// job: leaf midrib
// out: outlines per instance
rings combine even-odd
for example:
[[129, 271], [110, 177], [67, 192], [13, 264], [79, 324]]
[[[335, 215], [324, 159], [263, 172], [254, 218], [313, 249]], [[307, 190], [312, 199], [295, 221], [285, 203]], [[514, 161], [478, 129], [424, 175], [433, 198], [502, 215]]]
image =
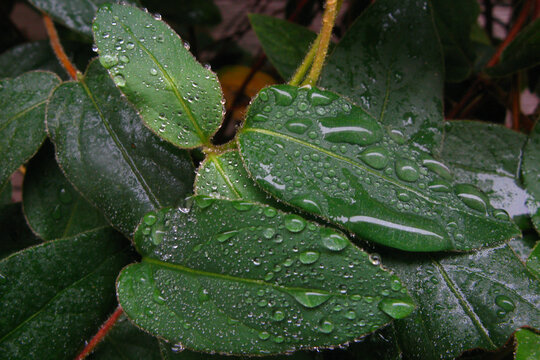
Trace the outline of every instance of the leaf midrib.
[[218, 157], [214, 156], [209, 156], [209, 160], [213, 163], [216, 168], [216, 169], [222, 177], [228, 186], [238, 199], [241, 199], [242, 197], [240, 193], [236, 188], [222, 167]]

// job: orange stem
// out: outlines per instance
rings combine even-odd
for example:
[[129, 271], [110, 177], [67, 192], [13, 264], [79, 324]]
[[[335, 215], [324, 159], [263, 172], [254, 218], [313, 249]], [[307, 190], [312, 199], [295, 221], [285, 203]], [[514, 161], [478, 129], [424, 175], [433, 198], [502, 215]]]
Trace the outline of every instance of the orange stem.
[[61, 44], [56, 30], [53, 22], [49, 15], [43, 13], [43, 19], [48, 36], [49, 36], [50, 42], [56, 56], [62, 65], [73, 80], [77, 80], [77, 70], [71, 62], [65, 52]]
[[74, 360], [82, 360], [92, 352], [97, 345], [107, 334], [111, 329], [123, 312], [122, 307], [118, 306], [114, 313], [109, 317], [96, 334]]

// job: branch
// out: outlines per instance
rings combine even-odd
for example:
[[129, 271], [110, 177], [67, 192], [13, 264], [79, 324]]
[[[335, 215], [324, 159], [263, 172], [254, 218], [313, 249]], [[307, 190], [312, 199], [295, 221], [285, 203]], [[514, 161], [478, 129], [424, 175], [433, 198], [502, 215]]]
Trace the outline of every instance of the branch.
[[77, 75], [78, 71], [75, 67], [71, 62], [65, 52], [61, 44], [56, 30], [53, 22], [49, 15], [43, 13], [42, 17], [43, 17], [44, 24], [52, 47], [55, 54], [61, 64], [73, 80], [77, 80]]

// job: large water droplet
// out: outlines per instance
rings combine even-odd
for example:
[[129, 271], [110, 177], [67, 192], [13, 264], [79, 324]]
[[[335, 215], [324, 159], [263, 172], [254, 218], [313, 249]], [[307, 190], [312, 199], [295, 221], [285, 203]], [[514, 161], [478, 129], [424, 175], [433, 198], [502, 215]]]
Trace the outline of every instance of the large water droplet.
[[315, 262], [319, 259], [320, 253], [316, 251], [304, 251], [299, 255], [299, 259], [301, 263], [306, 264], [306, 265], [311, 264]]
[[495, 303], [501, 308], [507, 312], [513, 311], [515, 307], [515, 305], [513, 301], [508, 296], [504, 295], [498, 295], [495, 300]]
[[454, 189], [457, 196], [469, 207], [478, 211], [485, 213], [489, 202], [485, 194], [478, 189], [472, 185], [468, 184], [457, 184]]
[[280, 321], [284, 319], [285, 318], [285, 314], [281, 310], [277, 310], [273, 313], [272, 318], [272, 319], [276, 321]]
[[156, 223], [157, 219], [155, 213], [149, 213], [144, 216], [143, 221], [145, 224], [150, 226]]
[[286, 292], [292, 296], [293, 296], [296, 301], [305, 307], [310, 308], [314, 308], [319, 306], [325, 302], [333, 296], [330, 294], [313, 291], [298, 290], [288, 289]]
[[210, 206], [214, 203], [215, 199], [210, 197], [204, 196], [198, 196], [193, 199], [195, 199], [195, 203], [199, 208], [204, 209]]
[[504, 220], [509, 220], [510, 218], [508, 213], [503, 209], [494, 209], [493, 214], [493, 216], [497, 218], [497, 219]]
[[222, 243], [228, 240], [234, 236], [238, 233], [238, 230], [230, 230], [232, 231], [227, 231], [216, 235], [215, 237], [217, 241]]
[[402, 159], [397, 160], [395, 164], [396, 175], [403, 181], [412, 182], [416, 181], [419, 177], [419, 169], [417, 165], [412, 161], [408, 159]]
[[337, 96], [333, 94], [328, 92], [324, 92], [324, 93], [317, 89], [313, 89], [313, 91], [309, 96], [310, 103], [314, 106], [325, 106], [331, 104], [333, 100], [334, 100], [338, 97]]
[[113, 77], [113, 81], [118, 87], [122, 87], [126, 85], [126, 79], [120, 74], [118, 74]]
[[247, 211], [252, 208], [253, 204], [249, 202], [241, 201], [234, 201], [233, 204], [233, 206], [236, 210], [241, 211]]
[[384, 169], [388, 162], [388, 151], [381, 146], [375, 146], [368, 148], [362, 152], [359, 156], [366, 164], [375, 169]]
[[291, 232], [295, 233], [300, 232], [304, 229], [306, 225], [306, 221], [304, 219], [297, 215], [291, 214], [287, 214], [284, 219], [285, 228]]
[[328, 334], [332, 332], [334, 328], [334, 324], [330, 321], [326, 319], [324, 319], [319, 323], [318, 330], [323, 333]]
[[378, 305], [379, 309], [394, 319], [402, 319], [406, 317], [411, 314], [414, 309], [414, 304], [408, 301], [399, 299], [384, 298], [380, 301]]
[[269, 333], [265, 331], [260, 331], [258, 335], [261, 340], [266, 340], [270, 338], [270, 334]]
[[312, 124], [312, 122], [308, 119], [292, 119], [294, 120], [289, 120], [285, 125], [286, 128], [291, 132], [299, 135], [304, 134], [307, 130]]
[[346, 248], [349, 243], [348, 239], [344, 236], [332, 230], [324, 227], [321, 231], [321, 236], [323, 245], [328, 249], [332, 251], [340, 251]]
[[207, 289], [202, 289], [199, 291], [198, 298], [199, 302], [205, 302], [209, 300], [210, 298], [209, 293]]
[[428, 158], [425, 158], [422, 162], [423, 166], [424, 166], [438, 175], [447, 180], [452, 180], [452, 175], [448, 167], [444, 164], [436, 160]]
[[277, 104], [281, 106], [287, 106], [291, 105], [294, 100], [296, 96], [296, 90], [286, 90], [274, 87], [272, 90], [274, 93], [276, 101]]
[[450, 184], [447, 182], [443, 180], [434, 180], [434, 181], [428, 184], [428, 188], [433, 191], [438, 192], [449, 192], [450, 190]]
[[319, 128], [323, 135], [325, 140], [336, 143], [344, 143], [355, 144], [365, 146], [375, 143], [382, 139], [383, 132], [381, 127], [376, 121], [361, 113], [356, 113], [355, 116], [329, 118], [325, 118], [320, 120]]
[[161, 293], [159, 290], [160, 289], [155, 288], [153, 294], [153, 300], [156, 304], [161, 305], [165, 304], [165, 302], [166, 302]]
[[64, 204], [70, 204], [73, 198], [72, 195], [70, 191], [64, 188], [60, 188], [62, 189], [59, 189], [59, 194], [58, 194], [60, 202]]
[[108, 69], [112, 67], [117, 64], [118, 64], [118, 57], [116, 54], [110, 55], [111, 54], [106, 54], [99, 57], [99, 59], [100, 63], [106, 68]]

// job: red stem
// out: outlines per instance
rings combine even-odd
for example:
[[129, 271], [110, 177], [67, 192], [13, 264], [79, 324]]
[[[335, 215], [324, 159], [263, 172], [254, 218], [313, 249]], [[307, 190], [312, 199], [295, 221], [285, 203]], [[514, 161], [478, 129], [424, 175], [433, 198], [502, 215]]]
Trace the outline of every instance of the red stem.
[[77, 70], [71, 62], [65, 52], [61, 44], [53, 22], [51, 18], [47, 14], [43, 13], [42, 15], [45, 27], [50, 40], [51, 45], [57, 58], [73, 80], [77, 80]]
[[114, 312], [106, 321], [99, 330], [85, 347], [77, 356], [74, 360], [82, 360], [92, 352], [97, 345], [107, 334], [111, 330], [115, 323], [122, 314], [123, 312], [122, 308], [119, 305]]

